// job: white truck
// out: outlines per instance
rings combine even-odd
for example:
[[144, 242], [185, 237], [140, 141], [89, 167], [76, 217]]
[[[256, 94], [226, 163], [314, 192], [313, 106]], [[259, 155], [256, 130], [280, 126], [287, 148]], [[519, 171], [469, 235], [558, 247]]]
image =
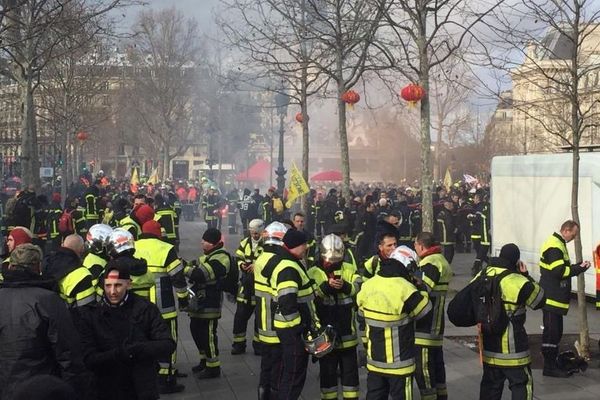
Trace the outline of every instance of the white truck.
[[[516, 243], [521, 251], [521, 259], [526, 263], [531, 274], [535, 279], [539, 279], [539, 264], [540, 250], [543, 243], [554, 231], [558, 232], [562, 223], [571, 218], [572, 154], [568, 153], [512, 156], [499, 156], [492, 159], [491, 174], [491, 256], [498, 255], [502, 246], [507, 243]], [[593, 263], [593, 253], [600, 242], [600, 153], [583, 152], [580, 159], [579, 190], [579, 201], [580, 233], [582, 242], [583, 258]], [[585, 291], [588, 296], [596, 297], [596, 270], [592, 267], [585, 272]], [[575, 262], [574, 246], [571, 242], [568, 247], [572, 262]], [[573, 291], [577, 288], [577, 279], [573, 279]]]

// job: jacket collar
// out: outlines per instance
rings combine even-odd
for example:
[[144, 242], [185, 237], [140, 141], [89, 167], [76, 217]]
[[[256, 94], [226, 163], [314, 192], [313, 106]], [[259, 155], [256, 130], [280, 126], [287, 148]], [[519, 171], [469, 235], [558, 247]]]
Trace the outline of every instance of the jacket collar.
[[554, 232], [553, 235], [557, 238], [564, 244], [566, 245], [566, 241], [565, 240], [560, 233]]

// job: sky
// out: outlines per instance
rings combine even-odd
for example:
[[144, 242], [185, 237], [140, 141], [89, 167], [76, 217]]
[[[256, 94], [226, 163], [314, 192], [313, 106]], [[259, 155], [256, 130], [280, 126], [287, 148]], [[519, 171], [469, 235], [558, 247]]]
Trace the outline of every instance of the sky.
[[149, 7], [155, 9], [160, 9], [174, 7], [182, 11], [187, 16], [193, 17], [197, 20], [202, 31], [207, 32], [214, 28], [213, 17], [213, 11], [219, 3], [219, 0], [145, 0], [146, 6], [139, 6], [131, 7], [127, 12], [127, 22], [129, 23], [135, 19], [135, 16], [139, 10], [145, 7]]

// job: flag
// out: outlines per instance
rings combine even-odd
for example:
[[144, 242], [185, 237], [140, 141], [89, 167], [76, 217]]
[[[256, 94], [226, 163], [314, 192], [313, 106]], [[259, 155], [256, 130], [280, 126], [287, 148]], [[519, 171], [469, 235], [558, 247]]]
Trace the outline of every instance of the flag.
[[310, 190], [306, 182], [299, 171], [293, 162], [290, 171], [290, 181], [287, 198], [286, 205], [287, 208], [290, 208], [297, 198], [310, 192]]
[[451, 174], [449, 168], [447, 168], [444, 179], [443, 184], [444, 182], [444, 186], [448, 192], [449, 192], [452, 186], [452, 179]]
[[158, 168], [155, 168], [152, 172], [147, 182], [149, 184], [155, 185], [157, 184], [159, 180], [158, 173]]
[[464, 174], [463, 177], [465, 182], [470, 185], [473, 185], [478, 183], [478, 179], [470, 175], [466, 174]]
[[135, 166], [132, 171], [132, 173], [130, 183], [130, 188], [131, 192], [136, 193], [137, 193], [138, 190], [139, 180], [137, 169]]

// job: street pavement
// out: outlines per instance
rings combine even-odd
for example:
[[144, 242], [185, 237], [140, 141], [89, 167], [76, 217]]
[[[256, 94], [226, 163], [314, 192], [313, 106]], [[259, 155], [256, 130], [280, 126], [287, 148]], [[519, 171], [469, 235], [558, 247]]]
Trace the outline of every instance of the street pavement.
[[[236, 305], [225, 300], [223, 307], [223, 316], [219, 321], [218, 334], [222, 374], [220, 378], [200, 381], [194, 378], [190, 368], [199, 362], [198, 353], [189, 330], [189, 320], [187, 315], [179, 315], [178, 370], [189, 375], [179, 381], [187, 386], [185, 392], [169, 395], [162, 395], [161, 399], [176, 400], [234, 400], [255, 399], [260, 367], [260, 358], [252, 353], [251, 339], [252, 321], [248, 325], [248, 352], [243, 355], [231, 356], [231, 350], [233, 317]], [[446, 338], [444, 345], [448, 391], [450, 399], [479, 399], [479, 384], [482, 373], [478, 354], [470, 348], [470, 340], [476, 333], [474, 328], [457, 328], [448, 322], [446, 326]], [[590, 367], [584, 374], [579, 374], [568, 379], [560, 379], [543, 377], [540, 369], [533, 369], [535, 399], [552, 400], [558, 399], [597, 400], [600, 396], [600, 371], [597, 360], [592, 360]], [[200, 255], [200, 239], [207, 225], [197, 220], [193, 222], [182, 222], [180, 255], [188, 261]], [[453, 262], [454, 278], [450, 286], [451, 295], [466, 285], [470, 278], [470, 268], [474, 258], [474, 254], [457, 254]], [[319, 399], [318, 364], [309, 363], [308, 375], [301, 398], [307, 400]], [[598, 340], [600, 336], [600, 319], [593, 305], [588, 304], [588, 317], [593, 350], [598, 357]], [[530, 335], [541, 334], [542, 312], [528, 310], [526, 327]], [[578, 324], [575, 301], [571, 303], [571, 310], [564, 322], [565, 334], [578, 332]], [[225, 234], [226, 249], [234, 252], [242, 236]], [[360, 368], [361, 399], [366, 396], [366, 368]], [[510, 399], [510, 392], [506, 384], [502, 400]], [[414, 384], [414, 398], [419, 399], [418, 389]], [[562, 342], [563, 349], [573, 345]]]

